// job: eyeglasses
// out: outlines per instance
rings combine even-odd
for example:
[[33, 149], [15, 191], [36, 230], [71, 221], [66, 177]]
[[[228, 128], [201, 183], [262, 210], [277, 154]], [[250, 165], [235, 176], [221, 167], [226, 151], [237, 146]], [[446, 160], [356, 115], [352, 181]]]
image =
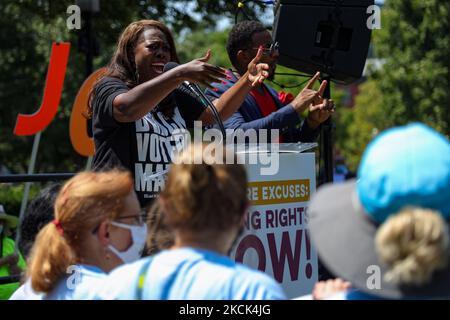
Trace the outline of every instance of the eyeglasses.
[[[271, 56], [276, 52], [278, 52], [279, 48], [279, 43], [277, 42], [273, 42], [275, 43], [267, 44], [264, 46], [263, 47], [263, 55], [270, 56]], [[260, 48], [256, 47], [251, 48], [257, 50]]]
[[[137, 215], [132, 215], [122, 216], [115, 218], [115, 220], [119, 220], [133, 218], [135, 219], [133, 223], [130, 224], [133, 225], [137, 225], [141, 226], [148, 221], [148, 213], [144, 210]], [[92, 231], [92, 234], [96, 234], [98, 232], [100, 225], [99, 223]]]
[[136, 225], [142, 225], [147, 222], [148, 215], [146, 211], [141, 211], [138, 215], [134, 215], [122, 216], [115, 218], [115, 220], [119, 220], [126, 219], [134, 218], [135, 219], [133, 224]]

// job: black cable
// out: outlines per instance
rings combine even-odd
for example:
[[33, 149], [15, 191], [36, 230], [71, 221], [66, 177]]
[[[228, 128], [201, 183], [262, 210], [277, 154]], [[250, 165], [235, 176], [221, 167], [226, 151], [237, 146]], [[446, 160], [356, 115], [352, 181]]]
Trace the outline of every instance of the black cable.
[[217, 110], [214, 105], [204, 93], [197, 84], [191, 83], [185, 83], [180, 85], [177, 89], [193, 98], [204, 106], [205, 109], [208, 108], [210, 109], [215, 120], [221, 131], [225, 142], [226, 138], [226, 132], [223, 123]]
[[256, 3], [267, 6], [271, 5], [275, 5], [275, 1], [271, 0], [238, 0], [237, 3], [237, 9], [235, 15], [235, 24], [237, 24], [238, 16], [239, 12], [243, 12], [242, 13], [247, 20], [252, 20], [249, 16], [245, 11], [245, 3], [247, 2], [251, 2]]
[[224, 143], [226, 140], [226, 132], [223, 123], [217, 110], [214, 105], [206, 96], [203, 92], [203, 91], [198, 88], [198, 92], [206, 103], [206, 104], [210, 109], [222, 133]]
[[22, 277], [22, 275], [18, 274], [20, 275], [16, 275], [4, 276], [0, 277], [0, 285], [9, 284], [19, 282]]
[[301, 74], [285, 73], [280, 73], [276, 72], [275, 75], [287, 75], [292, 76], [305, 77], [310, 78], [311, 76], [312, 75], [305, 74]]
[[[295, 73], [282, 73], [276, 72], [275, 75], [285, 75], [301, 77], [311, 78], [311, 75], [298, 73], [297, 74]], [[240, 73], [236, 70], [232, 69], [229, 70], [234, 73], [238, 74]]]
[[289, 86], [285, 85], [279, 83], [274, 80], [268, 80], [283, 89], [287, 89], [296, 88], [301, 86], [307, 82], [311, 79], [311, 76], [306, 74], [302, 74], [284, 73], [275, 73], [275, 75], [286, 75], [291, 76], [304, 77], [309, 78], [304, 81], [298, 84]]
[[[301, 77], [304, 77], [309, 78], [299, 84], [288, 86], [281, 84], [273, 80], [267, 80], [282, 88], [283, 89], [287, 89], [300, 87], [301, 86], [310, 80], [312, 77], [311, 75], [303, 74], [285, 73], [275, 73], [275, 75], [285, 75]], [[231, 72], [235, 73], [239, 73], [235, 70], [231, 69]]]
[[271, 82], [283, 89], [287, 89], [296, 88], [301, 86], [310, 80], [310, 78], [304, 81], [299, 84], [294, 85], [290, 86], [285, 85], [278, 83], [277, 82], [273, 80], [268, 80]]
[[[243, 12], [242, 13], [247, 20], [252, 20], [245, 11], [244, 7], [238, 7], [238, 8], [235, 15], [235, 24], [237, 24], [238, 16], [239, 12]], [[238, 2], [242, 3], [244, 2], [240, 1]]]

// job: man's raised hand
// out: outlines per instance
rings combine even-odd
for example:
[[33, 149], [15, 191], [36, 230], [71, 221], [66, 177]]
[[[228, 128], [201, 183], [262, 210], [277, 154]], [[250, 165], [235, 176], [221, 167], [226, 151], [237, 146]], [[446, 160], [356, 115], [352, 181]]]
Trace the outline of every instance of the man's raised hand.
[[262, 46], [260, 46], [256, 55], [253, 59], [248, 65], [247, 69], [249, 74], [248, 78], [251, 85], [253, 87], [259, 86], [269, 75], [269, 72], [266, 70], [269, 70], [269, 65], [265, 63], [259, 63], [263, 53], [263, 49]]
[[317, 72], [308, 82], [304, 89], [298, 94], [291, 104], [292, 104], [295, 110], [300, 114], [307, 110], [311, 104], [318, 104], [322, 103], [323, 99], [323, 94], [328, 83], [327, 80], [323, 81], [318, 91], [312, 89], [315, 83], [320, 77], [320, 72]]

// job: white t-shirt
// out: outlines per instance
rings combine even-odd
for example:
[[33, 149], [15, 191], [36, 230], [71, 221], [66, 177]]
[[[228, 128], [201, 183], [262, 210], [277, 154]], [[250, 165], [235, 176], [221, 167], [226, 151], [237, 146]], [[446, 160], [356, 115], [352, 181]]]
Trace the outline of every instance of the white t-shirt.
[[91, 289], [101, 284], [101, 280], [107, 275], [102, 270], [95, 266], [81, 265], [74, 265], [70, 270], [71, 273], [60, 279], [54, 289], [49, 294], [37, 293], [31, 288], [31, 281], [29, 278], [10, 298], [10, 300], [58, 300], [89, 299], [93, 299], [93, 290]]
[[93, 293], [92, 288], [101, 284], [101, 280], [107, 275], [102, 270], [95, 266], [79, 265], [75, 265], [70, 275], [66, 276], [60, 280], [54, 289], [43, 298], [45, 300], [88, 300], [93, 298]]
[[31, 284], [31, 280], [29, 279], [17, 289], [9, 299], [10, 300], [42, 300], [44, 295], [45, 294], [39, 293], [37, 293], [32, 289]]

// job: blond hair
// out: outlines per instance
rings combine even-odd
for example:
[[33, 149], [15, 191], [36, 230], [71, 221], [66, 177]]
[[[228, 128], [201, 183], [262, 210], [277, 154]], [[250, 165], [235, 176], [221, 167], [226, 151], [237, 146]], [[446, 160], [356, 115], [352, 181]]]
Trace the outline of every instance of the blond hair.
[[160, 196], [165, 200], [166, 211], [164, 215], [167, 225], [173, 229], [181, 228], [194, 231], [209, 230], [226, 230], [240, 223], [247, 204], [246, 194], [247, 182], [247, 176], [244, 166], [237, 163], [237, 156], [233, 154], [233, 164], [226, 164], [226, 152], [223, 148], [223, 158], [217, 160], [213, 156], [201, 151], [206, 149], [201, 145], [190, 145], [178, 158], [175, 164], [171, 167], [165, 187]]
[[439, 213], [431, 210], [418, 208], [406, 208], [399, 213], [391, 217], [381, 226], [377, 232], [375, 240], [376, 250], [381, 261], [387, 264], [389, 270], [385, 275], [385, 281], [405, 285], [414, 285], [418, 286], [423, 285], [429, 282], [434, 272], [446, 267], [448, 262], [449, 238], [448, 229], [445, 221]]
[[60, 191], [55, 201], [55, 220], [49, 223], [40, 231], [32, 248], [27, 272], [31, 280], [34, 291], [48, 293], [53, 289], [60, 278], [65, 274], [69, 266], [81, 262], [83, 255], [81, 251], [83, 240], [88, 233], [93, 231], [103, 220], [109, 218], [113, 219], [119, 215], [124, 206], [125, 199], [132, 190], [133, 186], [131, 175], [127, 172], [115, 170], [108, 172], [95, 173], [91, 172], [81, 172], [66, 182]]

